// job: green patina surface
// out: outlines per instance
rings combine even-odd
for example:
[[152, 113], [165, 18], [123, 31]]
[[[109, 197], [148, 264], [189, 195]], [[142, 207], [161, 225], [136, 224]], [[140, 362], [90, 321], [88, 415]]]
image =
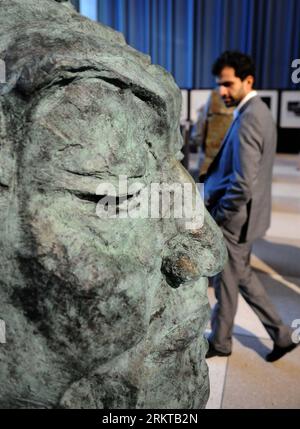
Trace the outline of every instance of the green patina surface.
[[0, 408], [204, 408], [208, 397], [208, 377], [205, 359], [206, 344], [203, 335], [208, 318], [209, 308], [206, 294], [207, 278], [221, 270], [227, 255], [220, 231], [206, 212], [202, 228], [187, 231], [177, 219], [102, 219], [97, 216], [95, 194], [97, 186], [102, 183], [117, 184], [119, 175], [127, 175], [129, 183], [140, 182], [144, 187], [154, 183], [192, 183], [179, 161], [182, 142], [179, 130], [180, 92], [169, 73], [150, 63], [150, 58], [129, 47], [119, 33], [78, 15], [68, 3], [51, 0], [0, 0], [0, 58], [4, 60], [7, 70], [6, 83], [0, 85], [0, 318], [5, 321], [7, 342], [0, 345]]

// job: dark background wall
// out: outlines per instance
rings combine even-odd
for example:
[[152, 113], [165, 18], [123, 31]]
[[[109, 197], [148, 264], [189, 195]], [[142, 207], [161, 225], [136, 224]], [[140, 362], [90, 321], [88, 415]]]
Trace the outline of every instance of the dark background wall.
[[209, 88], [215, 85], [211, 74], [211, 65], [217, 56], [226, 49], [237, 49], [251, 54], [256, 62], [257, 70], [257, 88], [300, 89], [291, 81], [291, 64], [293, 59], [300, 58], [300, 0], [77, 0], [72, 1], [83, 14], [110, 26], [123, 33], [128, 43], [137, 49], [150, 55], [153, 62], [161, 65], [172, 73], [178, 85], [182, 88]]

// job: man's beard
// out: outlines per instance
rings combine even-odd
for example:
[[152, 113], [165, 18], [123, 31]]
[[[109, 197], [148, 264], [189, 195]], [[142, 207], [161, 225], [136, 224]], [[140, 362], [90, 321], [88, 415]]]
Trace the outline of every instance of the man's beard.
[[238, 105], [240, 101], [238, 100], [233, 99], [235, 98], [229, 97], [222, 97], [223, 101], [227, 108], [234, 107]]

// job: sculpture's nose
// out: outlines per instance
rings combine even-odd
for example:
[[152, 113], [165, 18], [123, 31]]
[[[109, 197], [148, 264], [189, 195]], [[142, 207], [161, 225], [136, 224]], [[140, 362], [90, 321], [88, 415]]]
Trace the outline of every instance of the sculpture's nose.
[[167, 242], [163, 254], [161, 270], [165, 277], [169, 285], [176, 288], [183, 284], [196, 281], [201, 277], [210, 277], [221, 271], [226, 261], [227, 253], [222, 234], [220, 230], [206, 211], [206, 214], [203, 226], [198, 230], [192, 231], [185, 233], [180, 233]]
[[[221, 271], [226, 261], [227, 256], [227, 252], [222, 233], [205, 208], [203, 206], [202, 211], [202, 222], [188, 223], [189, 227], [188, 229], [184, 227], [185, 223], [182, 220], [177, 222], [177, 227], [178, 233], [165, 243], [165, 247], [163, 251], [163, 256], [161, 270], [165, 277], [169, 285], [176, 288], [183, 284], [196, 281], [201, 277], [210, 277]], [[182, 166], [176, 164], [175, 168], [177, 173], [176, 177], [179, 177], [182, 183], [190, 183], [195, 184], [193, 180]]]
[[165, 277], [168, 284], [173, 287], [176, 288], [185, 283], [196, 280], [200, 277], [198, 268], [197, 264], [193, 261], [187, 255], [178, 253], [173, 256], [168, 256], [163, 259], [161, 270]]

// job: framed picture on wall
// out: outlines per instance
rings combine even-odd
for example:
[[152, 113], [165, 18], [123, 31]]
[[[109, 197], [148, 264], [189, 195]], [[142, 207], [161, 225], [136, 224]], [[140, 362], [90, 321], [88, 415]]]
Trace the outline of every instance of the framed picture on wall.
[[277, 125], [278, 119], [278, 110], [279, 96], [278, 91], [274, 90], [257, 90], [258, 94], [267, 105], [271, 111], [274, 120]]
[[188, 119], [188, 90], [181, 90], [182, 100], [182, 104], [180, 120], [180, 124], [184, 124]]
[[[198, 112], [201, 107], [206, 103], [210, 95], [211, 90], [192, 90], [190, 96], [190, 119], [194, 124], [196, 121], [198, 116]], [[258, 94], [267, 105], [270, 109], [274, 120], [277, 125], [278, 119], [279, 92], [276, 90], [257, 90]]]
[[281, 96], [280, 124], [280, 127], [285, 128], [295, 128], [300, 129], [300, 90], [296, 91], [282, 91]]
[[205, 105], [208, 100], [211, 93], [211, 89], [207, 89], [203, 90], [192, 90], [190, 94], [190, 118], [191, 122], [195, 123], [197, 120], [199, 109]]

